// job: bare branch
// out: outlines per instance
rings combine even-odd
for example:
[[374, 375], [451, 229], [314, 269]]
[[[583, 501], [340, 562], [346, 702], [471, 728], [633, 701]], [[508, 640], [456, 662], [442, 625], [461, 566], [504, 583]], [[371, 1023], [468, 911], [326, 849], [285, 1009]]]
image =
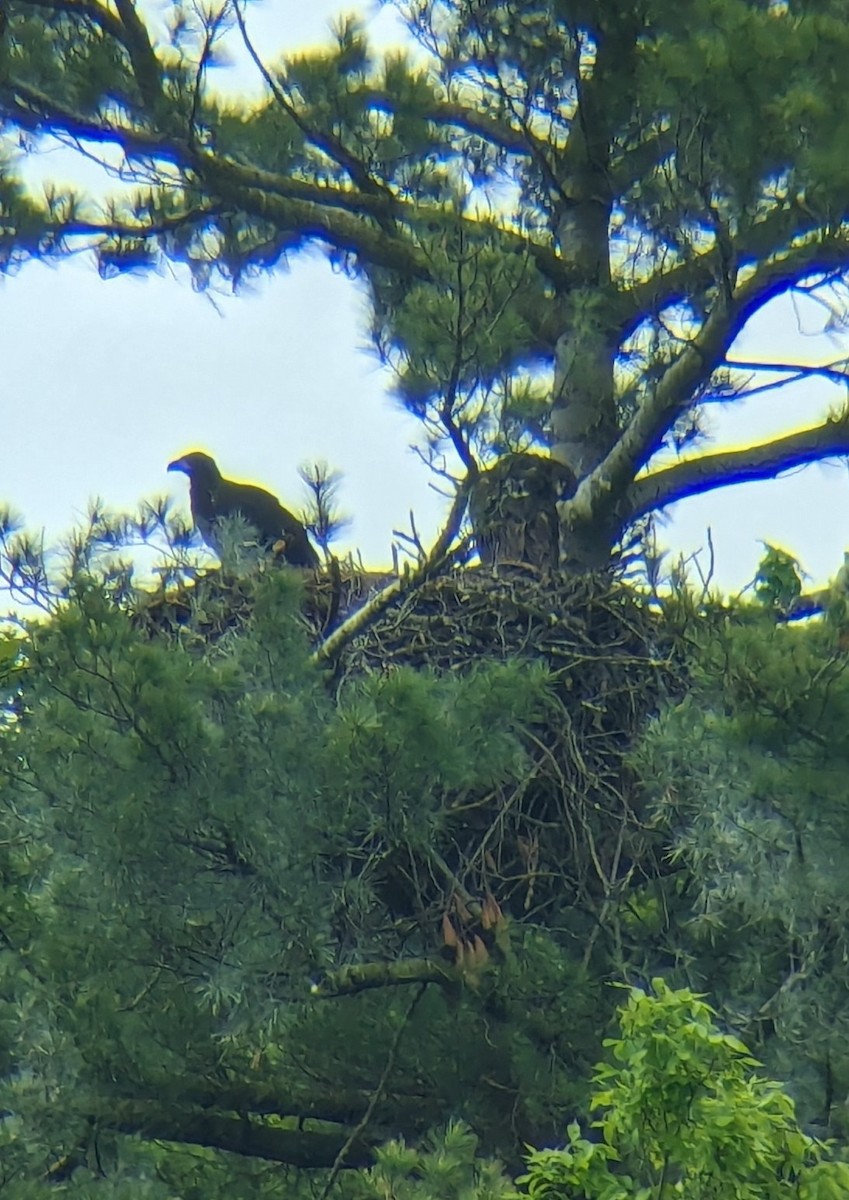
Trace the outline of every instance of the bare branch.
[[188, 142], [193, 151], [197, 149], [198, 141], [198, 117], [202, 97], [203, 79], [211, 60], [215, 44], [220, 32], [227, 10], [226, 2], [213, 17], [207, 20], [205, 24], [204, 39], [195, 74], [195, 80], [188, 123]]
[[351, 639], [359, 634], [396, 600], [419, 587], [436, 573], [451, 558], [457, 554], [457, 549], [451, 550], [459, 532], [467, 506], [471, 480], [468, 476], [458, 488], [446, 523], [439, 537], [427, 557], [412, 570], [394, 580], [334, 630], [312, 655], [312, 661], [320, 665], [332, 662]]
[[734, 359], [726, 359], [725, 364], [730, 368], [753, 372], [773, 372], [791, 375], [796, 380], [811, 376], [818, 376], [839, 384], [846, 385], [849, 380], [849, 360], [844, 357], [827, 364], [813, 365], [798, 363], [789, 363], [754, 361], [746, 361]]
[[812, 462], [849, 454], [849, 417], [844, 416], [839, 419], [827, 421], [822, 425], [794, 433], [767, 443], [739, 450], [731, 450], [690, 459], [636, 481], [629, 490], [627, 499], [628, 521], [634, 520], [684, 498], [737, 483], [771, 479], [785, 471]]

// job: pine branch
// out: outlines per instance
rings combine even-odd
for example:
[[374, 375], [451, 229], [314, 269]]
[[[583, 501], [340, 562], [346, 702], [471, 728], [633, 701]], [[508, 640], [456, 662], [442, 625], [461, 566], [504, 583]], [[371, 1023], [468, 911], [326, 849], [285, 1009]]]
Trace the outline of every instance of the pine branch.
[[27, 7], [46, 9], [89, 20], [104, 32], [120, 43], [127, 51], [143, 103], [155, 112], [162, 98], [160, 65], [146, 26], [139, 16], [133, 0], [114, 0], [117, 16], [93, 0], [23, 0]]
[[365, 991], [390, 987], [433, 983], [443, 987], [456, 987], [457, 977], [455, 969], [449, 964], [440, 960], [423, 958], [419, 959], [407, 959], [395, 962], [374, 962], [354, 964], [329, 973], [313, 986], [312, 992], [316, 998], [327, 998], [355, 994]]
[[123, 42], [125, 30], [121, 20], [94, 0], [20, 0], [21, 4], [31, 8], [43, 8], [85, 18], [91, 21], [101, 29], [118, 40]]
[[52, 98], [40, 90], [15, 77], [10, 77], [2, 83], [0, 91], [0, 114], [10, 122], [36, 133], [52, 132], [57, 136], [62, 134], [100, 144], [114, 144], [130, 158], [157, 159], [179, 167], [185, 165], [191, 154], [187, 143], [143, 130], [89, 117]]
[[162, 88], [160, 64], [155, 52], [145, 24], [138, 14], [133, 0], [114, 0], [124, 32], [121, 40], [128, 52], [132, 65], [134, 75], [143, 101], [152, 115], [156, 113], [162, 101]]
[[[393, 196], [367, 194], [358, 189], [323, 185], [241, 164], [193, 147], [186, 141], [87, 117], [17, 79], [7, 83], [5, 98], [0, 98], [0, 116], [34, 132], [50, 131], [102, 144], [117, 145], [128, 157], [167, 162], [202, 179], [209, 190], [235, 207], [293, 233], [293, 243], [317, 238], [340, 250], [356, 254], [371, 264], [395, 269], [407, 277], [429, 279], [432, 267], [412, 238], [387, 236], [385, 228], [371, 228], [359, 219], [366, 215], [380, 222], [399, 218], [411, 229], [423, 224], [439, 227], [467, 226], [475, 236], [489, 231], [501, 241], [507, 251], [526, 254], [547, 277], [565, 287], [572, 274], [551, 250], [522, 234], [473, 217], [464, 217], [440, 208], [426, 208]], [[134, 230], [135, 236], [146, 236], [143, 227]]]
[[628, 520], [632, 521], [684, 498], [738, 483], [770, 479], [787, 470], [813, 462], [849, 453], [849, 417], [843, 417], [757, 446], [707, 455], [687, 460], [636, 481], [628, 491]]
[[[801, 204], [794, 202], [776, 210], [731, 240], [731, 249], [738, 269], [754, 267], [754, 273], [746, 282], [746, 319], [775, 296], [791, 289], [805, 276], [820, 273], [827, 274], [849, 265], [849, 240], [839, 233], [827, 233], [822, 223]], [[667, 271], [660, 271], [621, 292], [619, 304], [622, 311], [620, 335], [625, 338], [652, 313], [706, 292], [714, 286], [721, 272], [722, 253], [718, 244], [687, 262], [678, 263]]]
[[[454, 104], [448, 101], [435, 101], [416, 110], [416, 115], [436, 124], [454, 127], [485, 140], [494, 146], [520, 156], [531, 157], [531, 134], [515, 130], [488, 114], [476, 112], [460, 104]], [[362, 97], [369, 107], [397, 115], [406, 115], [408, 111], [399, 101], [397, 96], [377, 88], [370, 88]]]
[[347, 150], [339, 138], [329, 133], [322, 132], [305, 120], [295, 104], [290, 101], [262, 60], [250, 39], [239, 0], [234, 0], [233, 7], [244, 45], [277, 103], [305, 137], [310, 142], [345, 170], [355, 185], [366, 193], [383, 195], [388, 201], [393, 198], [386, 187], [373, 178], [361, 160]]
[[749, 279], [739, 287], [737, 292], [741, 318], [744, 323], [765, 304], [776, 296], [792, 290], [808, 275], [843, 273], [849, 266], [849, 239], [839, 235], [824, 235], [820, 229], [813, 229], [785, 251], [780, 251], [757, 268]]
[[[309, 1169], [332, 1167], [350, 1139], [344, 1134], [288, 1129], [267, 1125], [242, 1116], [234, 1118], [187, 1112], [179, 1109], [170, 1109], [157, 1102], [119, 1101], [99, 1118], [98, 1124], [102, 1127], [152, 1140], [190, 1144]], [[367, 1166], [372, 1162], [372, 1150], [368, 1144], [359, 1139], [348, 1148], [345, 1164], [347, 1168]]]

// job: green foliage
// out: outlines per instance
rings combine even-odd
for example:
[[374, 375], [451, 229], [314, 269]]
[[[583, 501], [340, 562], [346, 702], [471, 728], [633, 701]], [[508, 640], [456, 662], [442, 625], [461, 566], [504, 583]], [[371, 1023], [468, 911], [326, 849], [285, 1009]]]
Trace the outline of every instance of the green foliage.
[[381, 1200], [390, 1196], [397, 1200], [515, 1200], [514, 1189], [498, 1163], [478, 1156], [478, 1140], [470, 1129], [461, 1122], [451, 1122], [443, 1132], [431, 1135], [418, 1147], [407, 1146], [403, 1141], [390, 1142], [379, 1149], [375, 1166], [358, 1177], [343, 1194], [353, 1200]]
[[[196, 592], [179, 627], [140, 612], [123, 552], [131, 527], [94, 512], [57, 592], [36, 542], [2, 522], [2, 582], [35, 598], [50, 615], [0, 649], [0, 1166], [2, 1186], [202, 1196], [307, 1191], [276, 1164], [332, 1170], [400, 1131], [407, 1141], [382, 1157], [372, 1189], [498, 1194], [461, 1124], [427, 1149], [410, 1148], [450, 1112], [513, 1168], [517, 1141], [548, 1143], [581, 1105], [610, 1006], [605, 980], [658, 975], [703, 992], [775, 1074], [790, 1079], [803, 1116], [839, 1131], [849, 1086], [846, 744], [845, 597], [836, 590], [821, 628], [774, 627], [801, 593], [798, 563], [769, 546], [756, 581], [758, 605], [728, 613], [682, 596], [657, 624], [659, 660], [673, 625], [690, 651], [688, 692], [661, 706], [627, 773], [619, 770], [632, 728], [654, 702], [622, 606], [607, 643], [573, 656], [566, 619], [555, 678], [526, 656], [420, 672], [397, 667], [325, 678], [310, 661], [295, 583], [233, 556], [248, 583]], [[560, 513], [563, 549], [598, 564], [640, 510], [638, 474], [662, 446], [698, 436], [702, 401], [747, 386], [722, 360], [747, 318], [779, 291], [821, 273], [829, 287], [846, 262], [849, 24], [841, 0], [720, 0], [519, 4], [416, 0], [405, 13], [429, 54], [375, 56], [355, 19], [340, 22], [328, 47], [270, 64], [263, 103], [223, 102], [210, 83], [229, 42], [250, 36], [244, 5], [217, 12], [174, 0], [149, 30], [147, 5], [6, 2], [0, 15], [0, 269], [74, 250], [89, 235], [104, 276], [170, 259], [188, 264], [199, 287], [248, 279], [317, 240], [335, 266], [366, 278], [374, 336], [441, 469], [446, 448], [467, 467], [550, 442], [577, 481], [607, 465]], [[597, 1146], [572, 1130], [569, 1152], [544, 1160], [557, 1188], [613, 1198], [629, 1173], [638, 1194], [749, 1187], [770, 1173], [814, 1197], [816, 1149], [799, 1135], [786, 1102], [691, 995], [676, 999], [658, 985], [652, 1005], [632, 996], [617, 1062], [597, 1077], [607, 1141]], [[79, 197], [57, 179], [36, 195], [18, 177], [18, 157], [47, 132], [125, 162], [119, 192]], [[610, 758], [591, 752], [623, 692], [629, 694]], [[810, 456], [845, 452], [845, 421], [825, 422]], [[660, 507], [694, 486], [672, 466], [657, 484]], [[161, 504], [135, 524], [140, 541], [168, 524]], [[721, 1145], [725, 1184], [709, 1175], [707, 1145]], [[166, 581], [185, 573], [187, 533], [175, 551]], [[475, 971], [458, 971], [458, 944], [477, 955]], [[555, 710], [561, 725], [549, 743], [536, 735]], [[557, 628], [564, 612], [546, 598], [541, 617]], [[408, 975], [427, 979], [414, 1006]], [[579, 699], [553, 705], [557, 687]]]
[[802, 594], [802, 584], [798, 560], [786, 552], [774, 546], [766, 544], [766, 553], [759, 564], [755, 582], [755, 593], [760, 603], [769, 608], [782, 612], [787, 611], [795, 600]]
[[677, 1195], [693, 1200], [838, 1200], [849, 1186], [849, 1164], [833, 1160], [825, 1145], [799, 1131], [792, 1101], [777, 1083], [757, 1073], [758, 1064], [741, 1041], [719, 1027], [714, 1010], [688, 989], [673, 991], [657, 978], [650, 993], [634, 988], [618, 1011], [619, 1034], [605, 1042], [609, 1058], [594, 1069], [592, 1138], [584, 1137], [577, 1121], [569, 1125], [565, 1148], [529, 1150], [526, 1171], [513, 1186], [498, 1162], [481, 1157], [476, 1137], [464, 1124], [455, 1122], [416, 1148], [397, 1140], [379, 1148], [376, 1166], [344, 1183], [341, 1194], [354, 1200], [392, 1196], [398, 1200], [592, 1200], [660, 1200]]
[[651, 995], [634, 988], [619, 1013], [620, 1035], [605, 1042], [613, 1060], [596, 1067], [592, 1103], [601, 1140], [586, 1140], [575, 1123], [568, 1128], [569, 1143], [565, 1149], [531, 1151], [527, 1175], [519, 1181], [534, 1200], [559, 1200], [568, 1196], [585, 1200], [656, 1200], [677, 1194], [694, 1200], [779, 1200], [793, 1196], [834, 1200], [849, 1188], [849, 1165], [825, 1160], [825, 1147], [800, 1131], [794, 1117], [793, 1103], [777, 1083], [756, 1074], [757, 1062], [737, 1038], [718, 1029], [713, 1010], [689, 990], [673, 991], [656, 978]]
[[804, 1118], [843, 1127], [842, 1102], [849, 1086], [844, 996], [849, 914], [843, 865], [849, 848], [849, 814], [844, 783], [849, 759], [849, 684], [840, 628], [828, 622], [801, 627], [777, 625], [772, 617], [750, 608], [739, 614], [702, 615], [690, 628], [699, 645], [689, 694], [654, 723], [634, 759], [651, 803], [651, 820], [670, 846], [669, 875], [646, 886], [632, 935], [641, 941], [642, 972], [668, 963], [674, 976], [709, 992], [775, 1073], [790, 1078]]
[[[78, 577], [52, 618], [33, 624], [8, 658], [26, 665], [8, 675], [10, 721], [0, 740], [0, 1109], [15, 1115], [0, 1121], [12, 1169], [29, 1178], [70, 1154], [82, 1177], [97, 1155], [110, 1162], [110, 1178], [149, 1169], [155, 1158], [127, 1156], [114, 1125], [145, 1129], [149, 1104], [178, 1141], [214, 1136], [182, 1133], [196, 1104], [274, 1114], [333, 1109], [353, 1122], [362, 1111], [361, 1080], [375, 1080], [385, 1065], [384, 1032], [405, 1027], [405, 1009], [392, 990], [316, 1002], [312, 982], [350, 961], [392, 961], [438, 951], [438, 912], [416, 911], [425, 880], [443, 878], [436, 895], [455, 886], [447, 866], [457, 803], [470, 806], [527, 769], [519, 734], [544, 711], [549, 681], [542, 667], [515, 662], [441, 676], [403, 669], [350, 681], [334, 699], [309, 656], [299, 612], [301, 589], [288, 572], [260, 572], [239, 585], [250, 597], [250, 615], [210, 639], [216, 601], [210, 590], [173, 634], [152, 634], [150, 623], [90, 577]], [[547, 1067], [550, 1039], [524, 1006], [559, 962], [564, 1004], [593, 1011], [568, 959], [541, 955], [537, 975], [519, 972], [514, 1006], [494, 976], [478, 998], [429, 992], [398, 1055], [398, 1079], [417, 1079], [414, 1102], [395, 1097], [402, 1128], [424, 1129], [448, 1101], [502, 1138], [501, 1116], [477, 1086], [481, 1076], [511, 1080], [526, 1093], [533, 1119], [546, 1125], [572, 1085], [561, 1075], [534, 1101]], [[468, 1032], [462, 1054], [449, 1054], [460, 1010]], [[301, 1071], [302, 1054], [318, 1078], [335, 1080], [333, 1099]]]

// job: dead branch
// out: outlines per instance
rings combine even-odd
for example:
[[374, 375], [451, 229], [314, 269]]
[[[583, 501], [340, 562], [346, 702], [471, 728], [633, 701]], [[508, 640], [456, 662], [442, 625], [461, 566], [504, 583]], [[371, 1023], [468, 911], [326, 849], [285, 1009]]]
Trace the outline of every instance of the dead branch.
[[464, 516], [468, 498], [469, 482], [465, 479], [458, 489], [444, 528], [429, 554], [418, 566], [393, 581], [338, 627], [318, 648], [311, 657], [315, 664], [325, 664], [333, 661], [344, 647], [355, 637], [362, 632], [395, 601], [413, 591], [429, 579], [457, 553], [451, 550]]

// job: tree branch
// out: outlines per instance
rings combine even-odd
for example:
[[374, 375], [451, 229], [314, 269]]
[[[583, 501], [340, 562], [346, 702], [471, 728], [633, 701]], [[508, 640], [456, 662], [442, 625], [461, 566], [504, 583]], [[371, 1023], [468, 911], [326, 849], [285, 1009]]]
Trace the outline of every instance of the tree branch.
[[[660, 446], [663, 436], [724, 358], [731, 344], [752, 314], [770, 299], [795, 285], [804, 275], [849, 263], [849, 244], [836, 237], [825, 239], [813, 234], [809, 239], [764, 263], [729, 295], [719, 292], [712, 309], [699, 332], [663, 374], [652, 394], [647, 397], [607, 457], [579, 486], [573, 498], [560, 506], [564, 522], [586, 523], [605, 509], [614, 509], [621, 503], [623, 490]], [[839, 447], [812, 455], [818, 459], [844, 450]]]
[[676, 138], [670, 130], [657, 130], [636, 145], [620, 152], [614, 160], [610, 170], [611, 188], [615, 195], [620, 195], [635, 183], [656, 168], [660, 162], [674, 150]]
[[[366, 1092], [358, 1088], [334, 1088], [332, 1096], [320, 1093], [305, 1095], [301, 1089], [282, 1085], [279, 1079], [269, 1083], [268, 1078], [229, 1079], [216, 1081], [192, 1076], [176, 1079], [163, 1070], [155, 1073], [146, 1072], [141, 1080], [134, 1080], [123, 1093], [123, 1099], [132, 1103], [168, 1103], [182, 1110], [202, 1109], [295, 1119], [299, 1121], [312, 1120], [348, 1127], [352, 1126], [360, 1117]], [[386, 1118], [397, 1117], [401, 1104], [413, 1115], [422, 1098], [417, 1093], [405, 1098], [396, 1094], [387, 1099]]]
[[[731, 250], [738, 268], [754, 267], [754, 273], [740, 289], [748, 289], [745, 316], [749, 317], [773, 297], [789, 290], [806, 275], [826, 274], [849, 264], [849, 239], [839, 233], [828, 234], [805, 207], [795, 202], [787, 207], [777, 207], [774, 212], [731, 241]], [[668, 271], [658, 273], [620, 292], [620, 306], [622, 313], [621, 335], [625, 337], [651, 313], [700, 294], [716, 282], [722, 266], [722, 252], [716, 244], [690, 261], [677, 264]], [[775, 246], [782, 243], [788, 248], [782, 253], [775, 253]]]
[[[302, 233], [305, 239], [316, 235], [344, 250], [359, 253], [368, 261], [417, 277], [430, 278], [430, 266], [411, 239], [388, 236], [385, 223], [399, 220], [412, 229], [422, 225], [467, 227], [472, 234], [490, 233], [504, 243], [505, 250], [528, 255], [540, 271], [559, 286], [565, 286], [573, 279], [570, 269], [550, 248], [499, 224], [457, 214], [438, 206], [427, 208], [382, 190], [378, 195], [336, 185], [324, 185], [246, 165], [191, 147], [187, 141], [96, 119], [78, 113], [18, 79], [11, 79], [6, 86], [7, 100], [0, 99], [0, 115], [35, 132], [63, 132], [80, 139], [115, 145], [129, 157], [168, 162], [183, 171], [195, 174], [237, 208]], [[343, 214], [370, 217], [385, 227], [370, 230], [359, 221], [345, 223]], [[308, 207], [299, 209], [275, 207], [274, 197]], [[326, 216], [315, 210], [339, 210]]]
[[[349, 1140], [346, 1134], [289, 1129], [263, 1124], [244, 1117], [222, 1117], [165, 1108], [157, 1102], [119, 1101], [99, 1118], [99, 1125], [147, 1139], [191, 1144], [310, 1169], [332, 1167]], [[348, 1147], [345, 1163], [347, 1168], [368, 1166], [373, 1160], [372, 1149], [366, 1141], [358, 1140]]]
[[156, 159], [178, 166], [184, 165], [189, 155], [188, 145], [178, 140], [102, 120], [90, 118], [54, 100], [38, 89], [12, 76], [2, 87], [7, 96], [0, 98], [0, 114], [9, 121], [33, 132], [63, 134], [100, 144], [114, 144], [129, 157]]
[[[529, 143], [531, 136], [515, 130], [486, 114], [467, 109], [463, 106], [445, 101], [438, 101], [416, 110], [416, 116], [422, 117], [436, 125], [452, 126], [470, 134], [481, 137], [491, 144], [511, 153], [530, 158], [533, 152]], [[361, 96], [367, 105], [373, 109], [397, 115], [405, 115], [408, 111], [399, 101], [397, 96], [377, 88], [371, 88]]]
[[[666, 432], [723, 360], [735, 338], [753, 313], [770, 299], [795, 285], [803, 275], [825, 270], [824, 252], [849, 263], [849, 243], [813, 236], [763, 264], [729, 295], [719, 290], [714, 305], [698, 334], [686, 345], [676, 360], [665, 370], [652, 394], [646, 397], [606, 458], [579, 485], [573, 497], [558, 507], [565, 527], [585, 526], [603, 514], [616, 512], [626, 522], [638, 514], [632, 500], [623, 510], [624, 493], [637, 473], [658, 449]], [[833, 445], [833, 437], [827, 439], [827, 450], [799, 451], [806, 454], [805, 461], [845, 452], [842, 440]], [[784, 467], [778, 466], [752, 478], [770, 477]], [[640, 507], [641, 513], [662, 506], [660, 502]], [[750, 469], [760, 470], [756, 460]], [[738, 465], [746, 470], [744, 458]]]
[[456, 988], [458, 981], [456, 968], [440, 960], [424, 959], [407, 959], [396, 962], [373, 962], [349, 965], [329, 973], [313, 986], [313, 995], [319, 999], [354, 994], [364, 991], [389, 987], [434, 983], [442, 987]]
[[148, 107], [150, 114], [155, 116], [160, 106], [162, 94], [160, 65], [149, 36], [147, 28], [138, 14], [133, 0], [113, 0], [125, 33], [121, 39], [129, 55], [135, 77], [143, 103]]
[[725, 451], [690, 459], [637, 480], [629, 490], [627, 498], [628, 520], [633, 520], [685, 498], [736, 483], [770, 479], [787, 470], [832, 457], [849, 454], [849, 417], [844, 416], [766, 443], [738, 450]]
[[234, 0], [233, 7], [244, 45], [277, 103], [305, 137], [309, 141], [345, 170], [355, 185], [365, 192], [372, 194], [382, 194], [391, 199], [390, 194], [385, 187], [372, 177], [362, 161], [348, 151], [338, 137], [315, 129], [300, 113], [296, 105], [291, 102], [265, 65], [250, 39], [239, 0]]
[[160, 65], [146, 26], [138, 14], [133, 0], [114, 0], [117, 16], [93, 0], [23, 0], [27, 7], [44, 8], [87, 19], [126, 48], [143, 103], [155, 114], [162, 98]]
[[312, 655], [312, 661], [319, 665], [331, 663], [353, 638], [364, 631], [377, 617], [399, 598], [415, 590], [435, 574], [452, 555], [451, 547], [457, 536], [467, 507], [469, 491], [473, 480], [471, 476], [467, 476], [458, 488], [446, 523], [439, 537], [427, 557], [414, 569], [394, 580], [334, 630]]
[[755, 372], [777, 373], [792, 376], [790, 380], [782, 381], [781, 387], [788, 382], [794, 382], [813, 376], [822, 377], [830, 382], [845, 385], [849, 382], [847, 371], [849, 360], [844, 356], [829, 363], [817, 365], [762, 361], [749, 361], [733, 359], [726, 359], [724, 365], [736, 370]]
[[720, 295], [698, 334], [686, 345], [679, 356], [665, 371], [651, 395], [646, 396], [636, 413], [607, 456], [579, 485], [573, 497], [560, 505], [561, 517], [566, 525], [590, 523], [603, 513], [619, 510], [625, 490], [638, 471], [660, 446], [663, 436], [701, 384], [712, 374], [739, 331], [741, 324], [738, 306], [730, 297]]
[[94, 0], [20, 0], [28, 7], [49, 9], [64, 12], [89, 19], [105, 32], [123, 43], [125, 31], [123, 24], [113, 13], [103, 7]]
[[771, 299], [790, 290], [808, 276], [845, 270], [849, 265], [849, 239], [836, 235], [824, 235], [815, 229], [803, 240], [763, 263], [736, 291], [743, 323]]

